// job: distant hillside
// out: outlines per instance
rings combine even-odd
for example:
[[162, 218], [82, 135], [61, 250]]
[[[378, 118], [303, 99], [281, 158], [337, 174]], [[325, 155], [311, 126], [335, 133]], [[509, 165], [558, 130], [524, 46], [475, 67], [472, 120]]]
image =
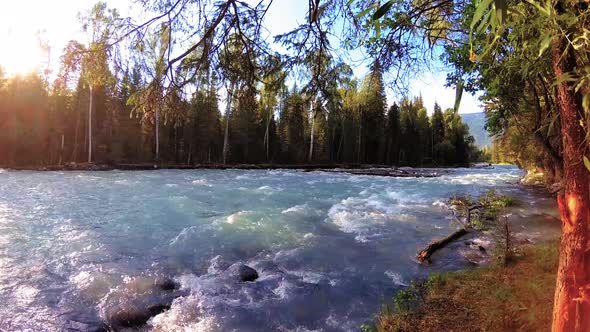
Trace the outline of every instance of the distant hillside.
[[468, 113], [466, 114], [461, 114], [463, 122], [467, 124], [469, 128], [471, 134], [475, 139], [475, 143], [478, 147], [482, 148], [485, 146], [491, 146], [491, 139], [488, 133], [484, 127], [486, 119], [484, 113]]

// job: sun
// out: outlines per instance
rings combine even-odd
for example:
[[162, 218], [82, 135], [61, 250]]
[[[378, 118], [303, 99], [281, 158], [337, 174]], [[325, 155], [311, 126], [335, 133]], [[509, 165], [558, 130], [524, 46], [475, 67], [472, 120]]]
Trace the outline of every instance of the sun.
[[14, 35], [4, 36], [0, 35], [0, 45], [12, 45], [11, 47], [3, 49], [0, 53], [0, 66], [8, 76], [24, 75], [42, 70], [44, 63], [46, 64], [48, 56], [46, 50], [44, 53], [36, 36], [30, 36], [22, 35], [18, 36]]

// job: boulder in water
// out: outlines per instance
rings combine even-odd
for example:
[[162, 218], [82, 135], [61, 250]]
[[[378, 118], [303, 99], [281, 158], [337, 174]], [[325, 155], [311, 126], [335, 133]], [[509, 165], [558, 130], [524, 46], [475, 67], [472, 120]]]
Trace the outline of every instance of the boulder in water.
[[255, 281], [259, 276], [256, 270], [248, 266], [244, 265], [240, 265], [238, 268], [238, 275], [241, 281], [246, 282], [248, 282]]
[[103, 301], [101, 305], [102, 309], [102, 316], [107, 326], [112, 330], [118, 330], [128, 328], [135, 328], [144, 325], [153, 317], [169, 309], [174, 299], [180, 295], [178, 292], [179, 285], [174, 281], [168, 278], [137, 277], [132, 280], [112, 291]]
[[173, 280], [168, 278], [157, 278], [155, 281], [155, 286], [165, 291], [173, 291], [178, 289], [179, 288], [179, 284]]
[[141, 326], [146, 324], [150, 318], [170, 309], [170, 304], [154, 304], [147, 307], [131, 306], [118, 307], [116, 311], [112, 312], [107, 318], [110, 326], [116, 329], [121, 328], [132, 328]]

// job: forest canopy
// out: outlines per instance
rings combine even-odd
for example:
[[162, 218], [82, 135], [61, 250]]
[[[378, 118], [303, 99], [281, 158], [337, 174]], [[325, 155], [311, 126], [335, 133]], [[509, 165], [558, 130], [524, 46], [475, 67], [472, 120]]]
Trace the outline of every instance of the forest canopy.
[[[80, 17], [80, 25], [87, 32], [88, 40], [71, 40], [62, 52], [60, 68], [51, 75], [47, 72], [8, 77], [0, 72], [0, 152], [0, 166], [33, 166], [73, 162], [122, 163], [164, 162], [169, 164], [312, 163], [379, 164], [421, 166], [426, 165], [465, 165], [482, 157], [456, 109], [443, 110], [434, 104], [434, 113], [429, 116], [421, 96], [412, 97], [406, 88], [411, 69], [417, 69], [436, 59], [419, 53], [425, 47], [415, 32], [404, 32], [396, 55], [384, 41], [385, 34], [400, 34], [389, 26], [394, 23], [386, 19], [375, 34], [373, 15], [379, 13], [377, 3], [367, 5], [350, 1], [310, 1], [307, 22], [269, 42], [263, 38], [266, 12], [277, 1], [139, 1], [150, 19], [138, 23], [99, 2]], [[353, 77], [352, 70], [338, 54], [338, 49], [349, 50], [361, 47], [366, 49], [369, 72], [365, 77]], [[389, 105], [385, 89], [394, 89], [403, 97]], [[425, 24], [420, 15], [412, 24]], [[274, 51], [281, 44], [284, 53]], [[391, 61], [395, 55], [400, 61]]]

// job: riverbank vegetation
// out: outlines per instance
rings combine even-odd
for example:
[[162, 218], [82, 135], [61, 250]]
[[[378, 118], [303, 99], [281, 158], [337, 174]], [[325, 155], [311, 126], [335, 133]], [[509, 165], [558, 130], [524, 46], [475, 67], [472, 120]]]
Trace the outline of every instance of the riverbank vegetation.
[[558, 243], [521, 247], [518, 253], [509, 265], [496, 264], [486, 267], [456, 272], [434, 273], [424, 282], [414, 283], [409, 287], [400, 291], [391, 302], [384, 307], [374, 326], [365, 326], [364, 331], [481, 331], [546, 331], [551, 324], [551, 316], [559, 252]]
[[490, 257], [489, 264], [482, 267], [460, 271], [433, 273], [425, 280], [413, 281], [410, 286], [400, 289], [391, 301], [386, 302], [375, 323], [363, 326], [364, 331], [450, 331], [460, 329], [469, 331], [476, 330], [510, 331], [514, 330], [533, 331], [546, 330], [551, 323], [552, 301], [558, 262], [559, 247], [556, 242], [533, 245], [515, 242], [510, 223], [500, 214], [510, 207], [516, 206], [520, 203], [510, 196], [496, 194], [493, 190], [475, 199], [469, 196], [449, 198], [449, 203], [452, 209], [469, 224], [462, 229], [468, 228], [490, 237], [493, 241], [491, 248], [483, 249]]

